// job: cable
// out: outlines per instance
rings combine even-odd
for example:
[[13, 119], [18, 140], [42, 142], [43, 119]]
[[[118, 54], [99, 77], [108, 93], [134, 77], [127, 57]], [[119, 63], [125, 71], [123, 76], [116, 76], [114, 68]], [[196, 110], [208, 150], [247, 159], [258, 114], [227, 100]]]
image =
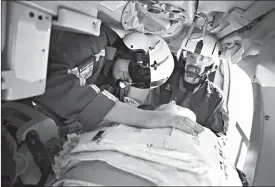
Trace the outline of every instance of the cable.
[[195, 5], [195, 14], [199, 13], [198, 12], [199, 4], [199, 0], [196, 0]]

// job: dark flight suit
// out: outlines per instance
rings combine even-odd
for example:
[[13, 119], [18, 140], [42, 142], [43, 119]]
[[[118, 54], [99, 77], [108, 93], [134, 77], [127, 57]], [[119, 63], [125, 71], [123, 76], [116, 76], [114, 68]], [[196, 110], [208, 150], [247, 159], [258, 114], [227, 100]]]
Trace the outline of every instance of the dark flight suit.
[[[102, 24], [100, 31], [100, 36], [95, 36], [64, 31], [52, 30], [50, 45], [48, 71], [46, 89], [44, 94], [33, 99], [37, 103], [51, 110], [55, 114], [59, 116], [65, 120], [76, 119], [80, 121], [84, 127], [84, 129], [93, 129], [104, 117], [108, 113], [118, 100], [118, 99], [108, 92], [106, 91], [102, 91], [96, 86], [94, 84], [97, 77], [104, 72], [105, 66], [111, 67], [112, 62], [115, 55], [115, 50], [108, 50], [113, 48], [109, 47], [123, 41], [113, 30]], [[77, 71], [82, 68], [85, 76], [80, 79]], [[97, 59], [95, 55], [99, 54], [105, 49], [106, 54]], [[94, 65], [90, 63], [94, 61]], [[91, 58], [86, 62], [85, 60]]]
[[[227, 107], [223, 99], [223, 95], [221, 90], [213, 83], [207, 80], [198, 88], [193, 91], [195, 92], [190, 92], [185, 89], [183, 83], [183, 76], [182, 78], [183, 68], [175, 68], [173, 74], [165, 84], [161, 86], [156, 97], [159, 97], [154, 101], [157, 103], [156, 106], [170, 102], [171, 100], [175, 100], [176, 104], [190, 109], [195, 113], [197, 118], [197, 122], [201, 125], [210, 129], [217, 135], [220, 133], [226, 134], [229, 120]], [[156, 95], [156, 90], [154, 90], [154, 95]]]

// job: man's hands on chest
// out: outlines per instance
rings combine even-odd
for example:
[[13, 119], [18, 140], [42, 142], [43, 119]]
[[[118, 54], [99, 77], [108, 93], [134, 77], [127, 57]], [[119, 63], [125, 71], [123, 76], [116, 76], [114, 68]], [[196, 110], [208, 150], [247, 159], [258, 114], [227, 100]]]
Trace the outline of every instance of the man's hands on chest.
[[145, 121], [145, 126], [147, 126], [147, 128], [163, 128], [168, 127], [175, 128], [187, 133], [191, 134], [195, 133], [199, 133], [203, 132], [204, 128], [200, 125], [187, 117], [185, 117], [168, 113], [153, 111], [155, 112], [150, 118]]
[[126, 125], [138, 127], [143, 128], [165, 128], [169, 127], [178, 129], [183, 131], [187, 133], [199, 133], [203, 131], [203, 127], [198, 124], [194, 121], [190, 120], [189, 118], [169, 113], [157, 111], [150, 111], [142, 110], [121, 102], [117, 102], [115, 105], [104, 118], [104, 120], [116, 123], [121, 123]]

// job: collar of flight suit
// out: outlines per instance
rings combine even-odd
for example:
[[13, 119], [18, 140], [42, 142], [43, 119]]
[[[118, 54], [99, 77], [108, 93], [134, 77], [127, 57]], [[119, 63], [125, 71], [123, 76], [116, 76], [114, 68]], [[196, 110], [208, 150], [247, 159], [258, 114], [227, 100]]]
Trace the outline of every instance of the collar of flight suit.
[[113, 62], [115, 55], [117, 51], [117, 49], [109, 46], [106, 46], [105, 49], [106, 53], [105, 58], [105, 65], [103, 71], [104, 75], [107, 76], [110, 71], [113, 64]]

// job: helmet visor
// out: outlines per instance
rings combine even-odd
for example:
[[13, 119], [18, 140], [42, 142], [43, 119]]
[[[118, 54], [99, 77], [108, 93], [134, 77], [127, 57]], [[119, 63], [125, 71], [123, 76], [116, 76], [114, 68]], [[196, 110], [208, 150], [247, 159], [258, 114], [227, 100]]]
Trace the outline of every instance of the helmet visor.
[[131, 61], [128, 68], [129, 74], [133, 82], [132, 82], [131, 86], [142, 89], [148, 89], [157, 87], [165, 83], [168, 79], [168, 78], [161, 79], [156, 81], [152, 81], [151, 78], [151, 71], [150, 67], [144, 66], [136, 62]]
[[132, 61], [129, 63], [128, 70], [129, 74], [133, 82], [131, 85], [134, 87], [140, 88], [142, 89], [146, 89], [150, 88], [151, 84], [151, 74], [150, 67], [144, 66], [142, 64], [135, 62], [137, 61]]

